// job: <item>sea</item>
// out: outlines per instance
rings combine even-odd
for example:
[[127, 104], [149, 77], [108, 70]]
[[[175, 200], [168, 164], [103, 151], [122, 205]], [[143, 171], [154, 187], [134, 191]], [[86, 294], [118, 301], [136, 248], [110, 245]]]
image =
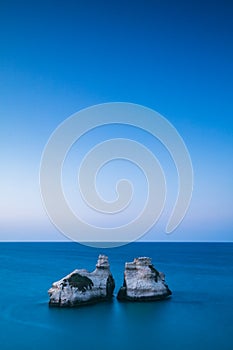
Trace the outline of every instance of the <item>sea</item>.
[[[106, 249], [92, 248], [76, 243], [65, 242], [29, 243], [12, 243], [0, 243], [0, 349], [47, 350], [85, 349], [120, 350], [128, 349], [183, 350], [206, 349], [215, 350], [233, 350], [233, 243], [133, 243], [118, 248]], [[51, 308], [47, 305], [49, 300], [47, 292], [53, 282], [58, 280], [76, 268], [84, 268], [93, 271], [99, 254], [108, 254], [112, 273], [117, 284], [112, 301], [76, 308]], [[155, 267], [166, 274], [166, 281], [173, 293], [171, 298], [163, 301], [131, 303], [121, 303], [117, 301], [116, 294], [123, 282], [124, 263], [140, 256], [150, 256]]]

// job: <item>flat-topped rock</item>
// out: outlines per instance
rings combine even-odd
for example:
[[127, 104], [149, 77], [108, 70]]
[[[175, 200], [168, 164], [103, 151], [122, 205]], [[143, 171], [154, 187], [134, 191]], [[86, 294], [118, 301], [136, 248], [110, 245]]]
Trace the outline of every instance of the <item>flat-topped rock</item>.
[[157, 271], [152, 264], [151, 259], [147, 257], [140, 257], [131, 262], [127, 262], [125, 265], [124, 277], [124, 281], [123, 285], [120, 289], [117, 296], [118, 300], [125, 301], [149, 301], [160, 300], [164, 299], [168, 297], [172, 294], [168, 286], [165, 282], [165, 277], [164, 273]]
[[84, 269], [77, 269], [72, 272], [68, 275], [58, 281], [53, 283], [51, 288], [49, 289], [48, 293], [50, 297], [49, 305], [52, 306], [63, 307], [67, 307], [80, 306], [84, 304], [88, 304], [111, 299], [115, 287], [115, 283], [112, 275], [110, 270], [110, 266], [108, 261], [108, 257], [104, 255], [99, 255], [98, 262], [97, 260], [96, 268], [93, 272], [89, 272]]

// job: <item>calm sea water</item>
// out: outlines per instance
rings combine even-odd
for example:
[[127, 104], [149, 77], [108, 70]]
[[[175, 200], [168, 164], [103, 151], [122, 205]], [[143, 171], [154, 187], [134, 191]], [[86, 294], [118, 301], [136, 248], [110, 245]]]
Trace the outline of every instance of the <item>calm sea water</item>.
[[[137, 243], [109, 250], [89, 248], [75, 243], [0, 243], [0, 349], [41, 349], [45, 350], [66, 349], [158, 349], [213, 349], [233, 349], [233, 244], [200, 243]], [[112, 302], [72, 309], [63, 309], [49, 308], [47, 291], [51, 284], [76, 268], [86, 268], [93, 271], [99, 253], [108, 254], [116, 285], [115, 295], [122, 283], [124, 263], [138, 256], [151, 256], [156, 268], [166, 273], [167, 282], [174, 295], [170, 300], [148, 303], [118, 303], [115, 297]]]

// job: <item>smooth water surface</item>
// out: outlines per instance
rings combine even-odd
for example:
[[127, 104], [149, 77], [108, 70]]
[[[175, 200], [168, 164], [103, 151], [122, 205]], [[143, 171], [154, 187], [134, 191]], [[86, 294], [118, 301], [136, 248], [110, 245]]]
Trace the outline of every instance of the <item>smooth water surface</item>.
[[[44, 349], [113, 349], [173, 349], [182, 350], [207, 349], [233, 350], [233, 244], [219, 243], [137, 243], [113, 249], [94, 249], [74, 243], [0, 243], [0, 349]], [[155, 267], [166, 274], [166, 280], [173, 293], [172, 298], [166, 301], [145, 303], [119, 303], [114, 296], [112, 301], [84, 307], [69, 309], [49, 308], [47, 291], [52, 283], [77, 268], [86, 268], [93, 271], [99, 253], [108, 254], [116, 285], [115, 296], [122, 283], [123, 279], [124, 262], [139, 256], [151, 256]]]

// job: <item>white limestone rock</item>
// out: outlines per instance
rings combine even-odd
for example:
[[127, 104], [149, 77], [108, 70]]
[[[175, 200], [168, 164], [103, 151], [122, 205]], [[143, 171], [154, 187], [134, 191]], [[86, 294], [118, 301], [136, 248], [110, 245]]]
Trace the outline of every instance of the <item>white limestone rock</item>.
[[149, 301], [160, 300], [164, 299], [168, 297], [172, 294], [170, 290], [165, 282], [165, 275], [161, 272], [157, 271], [152, 264], [151, 259], [147, 257], [141, 257], [134, 259], [134, 261], [125, 264], [124, 279], [124, 284], [120, 289], [117, 296], [118, 300], [125, 301], [125, 300], [132, 301]]
[[96, 302], [111, 299], [115, 287], [115, 283], [112, 275], [110, 271], [110, 266], [108, 261], [108, 257], [100, 254], [97, 263], [96, 268], [93, 272], [89, 272], [84, 269], [77, 269], [57, 282], [54, 282], [48, 293], [50, 297], [49, 306], [70, 307], [93, 303]]

